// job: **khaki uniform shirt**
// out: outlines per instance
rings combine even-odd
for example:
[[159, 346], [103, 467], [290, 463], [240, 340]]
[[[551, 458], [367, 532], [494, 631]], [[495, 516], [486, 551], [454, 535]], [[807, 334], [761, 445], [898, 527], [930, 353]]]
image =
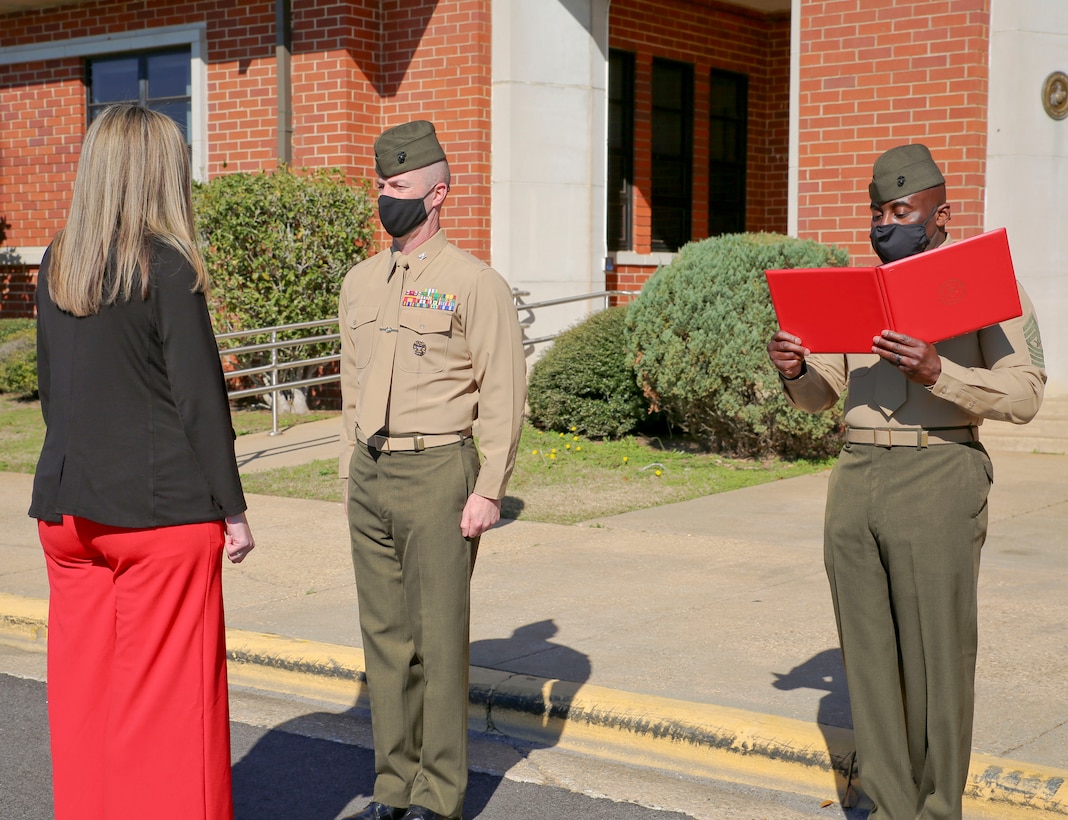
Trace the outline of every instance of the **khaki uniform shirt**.
[[[806, 357], [804, 374], [794, 380], [780, 379], [791, 406], [814, 413], [831, 408], [848, 385], [844, 417], [848, 427], [950, 427], [980, 425], [986, 418], [1022, 424], [1032, 420], [1042, 401], [1046, 379], [1042, 347], [1034, 308], [1022, 287], [1018, 286], [1023, 313], [1020, 317], [978, 331], [938, 343], [935, 347], [941, 359], [942, 372], [931, 389], [907, 380], [897, 368], [874, 354], [816, 354]], [[886, 395], [898, 397], [893, 401], [884, 401]]]
[[[470, 430], [477, 418], [479, 445], [484, 461], [473, 492], [491, 499], [501, 499], [514, 466], [523, 417], [526, 392], [526, 370], [520, 325], [509, 285], [495, 270], [449, 243], [441, 230], [407, 256], [409, 268], [404, 280], [391, 388], [388, 376], [372, 384], [374, 359], [382, 355], [386, 333], [381, 330], [396, 255], [387, 250], [353, 267], [346, 275], [339, 300], [339, 317], [342, 340], [341, 379], [343, 403], [343, 431], [339, 475], [346, 477], [366, 394], [391, 389], [386, 426], [390, 435], [436, 435]], [[359, 427], [366, 436], [379, 432]]]

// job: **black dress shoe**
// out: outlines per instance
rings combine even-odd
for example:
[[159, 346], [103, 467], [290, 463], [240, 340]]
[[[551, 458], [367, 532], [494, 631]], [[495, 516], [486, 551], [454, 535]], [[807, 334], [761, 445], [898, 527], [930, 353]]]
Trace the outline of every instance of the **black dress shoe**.
[[445, 816], [432, 811], [424, 807], [416, 805], [412, 805], [403, 816], [400, 820], [449, 820]]
[[392, 807], [376, 802], [372, 802], [359, 813], [351, 817], [349, 820], [402, 820], [406, 815], [407, 810], [403, 808]]

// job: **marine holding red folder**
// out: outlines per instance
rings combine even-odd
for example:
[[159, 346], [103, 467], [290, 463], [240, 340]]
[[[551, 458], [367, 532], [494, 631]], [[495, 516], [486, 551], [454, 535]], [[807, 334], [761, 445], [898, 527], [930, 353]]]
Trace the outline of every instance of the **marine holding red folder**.
[[[946, 228], [952, 215], [943, 175], [925, 145], [913, 144], [894, 147], [876, 160], [870, 185], [871, 242], [883, 265], [858, 272], [872, 312], [882, 310], [886, 325], [862, 333], [861, 344], [855, 344], [857, 303], [839, 304], [838, 313], [808, 326], [804, 305], [820, 307], [840, 293], [818, 289], [806, 300], [793, 293], [775, 302], [782, 326], [766, 346], [790, 405], [813, 413], [831, 408], [844, 391], [845, 444], [830, 479], [825, 519], [825, 558], [849, 688], [861, 785], [882, 820], [960, 820], [970, 757], [977, 641], [977, 585], [980, 553], [987, 527], [987, 496], [992, 478], [991, 461], [979, 441], [979, 426], [988, 418], [1023, 424], [1031, 420], [1041, 405], [1046, 377], [1034, 306], [1014, 279], [1004, 230], [950, 245]], [[837, 352], [826, 352], [836, 331], [845, 326], [852, 334]]]

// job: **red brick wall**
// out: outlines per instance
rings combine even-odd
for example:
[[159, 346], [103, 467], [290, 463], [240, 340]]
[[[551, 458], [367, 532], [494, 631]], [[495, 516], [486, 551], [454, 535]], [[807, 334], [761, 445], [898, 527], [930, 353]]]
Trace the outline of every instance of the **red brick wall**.
[[36, 288], [36, 270], [17, 266], [0, 265], [0, 318], [31, 318], [35, 315], [34, 306], [34, 296]]
[[0, 68], [0, 179], [0, 212], [10, 225], [5, 242], [5, 246], [44, 245], [61, 225], [65, 216], [84, 128], [84, 91], [81, 81], [81, 63], [75, 59], [66, 59], [46, 64], [41, 62]]
[[257, 171], [276, 167], [278, 160], [277, 138], [274, 3], [262, 0], [234, 4], [221, 12], [213, 2], [193, 2], [176, 8], [188, 9], [189, 13], [184, 22], [207, 20], [208, 104], [208, 177], [224, 173]]
[[294, 115], [293, 164], [297, 167], [339, 167], [358, 179], [373, 173], [373, 161], [368, 161], [373, 140], [380, 129], [380, 100], [374, 84], [377, 73], [378, 50], [382, 42], [380, 20], [372, 2], [338, 2], [293, 3], [293, 37], [292, 86]]
[[[635, 53], [634, 218], [634, 252], [650, 253], [651, 236], [649, 194], [651, 175], [651, 75], [654, 56], [694, 65], [694, 162], [691, 236], [696, 240], [707, 236], [708, 208], [708, 131], [709, 73], [714, 68], [748, 75], [749, 83], [747, 194], [746, 230], [786, 232], [787, 223], [790, 19], [785, 14], [765, 15], [709, 0], [668, 0], [654, 4], [640, 0], [613, 0], [610, 8], [609, 47]], [[608, 289], [638, 289], [655, 269], [622, 266], [607, 275]]]
[[434, 122], [449, 159], [453, 185], [443, 212], [442, 223], [450, 239], [482, 259], [490, 260], [491, 66], [491, 25], [489, 0], [383, 0], [384, 29], [382, 41], [391, 47], [381, 60], [382, 128], [414, 119], [428, 119]]
[[798, 234], [802, 236], [845, 246], [856, 261], [866, 263], [874, 259], [868, 240], [870, 221], [867, 193], [873, 160], [882, 152], [901, 143], [924, 142], [946, 175], [948, 197], [952, 207], [951, 236], [966, 237], [981, 231], [984, 209], [990, 0], [802, 0], [801, 34]]
[[[490, 0], [323, 0], [293, 4], [293, 166], [298, 167], [339, 167], [357, 178], [373, 178], [372, 140], [383, 128], [414, 118], [432, 119], [450, 156], [454, 186], [442, 219], [452, 241], [486, 259], [490, 254]], [[201, 22], [207, 23], [208, 175], [275, 168], [278, 158], [274, 1], [265, 0], [220, 5], [214, 0], [150, 3], [102, 0], [0, 17], [0, 47]], [[0, 210], [11, 224], [7, 246], [45, 246], [64, 220], [86, 119], [82, 59], [67, 59], [48, 63], [0, 67]]]

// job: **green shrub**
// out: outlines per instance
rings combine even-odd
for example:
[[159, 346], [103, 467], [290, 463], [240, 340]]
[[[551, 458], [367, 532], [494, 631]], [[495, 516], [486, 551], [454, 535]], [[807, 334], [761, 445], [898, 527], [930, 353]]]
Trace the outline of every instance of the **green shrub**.
[[[297, 174], [284, 167], [272, 172], [226, 174], [193, 186], [194, 211], [203, 254], [212, 282], [210, 301], [216, 333], [327, 319], [337, 316], [337, 302], [342, 281], [349, 268], [367, 256], [374, 237], [374, 204], [366, 184], [352, 184], [341, 171], [326, 168]], [[321, 345], [280, 350], [279, 362], [292, 361], [332, 352], [333, 346]], [[302, 338], [328, 329], [279, 333], [279, 340]], [[286, 369], [282, 379], [292, 381], [312, 373]], [[266, 364], [270, 354], [262, 354], [242, 366]], [[242, 339], [244, 345], [265, 339]]]
[[36, 320], [28, 318], [11, 318], [9, 319], [0, 319], [0, 344], [13, 336], [20, 335], [24, 335], [28, 332], [34, 337], [36, 330]]
[[720, 452], [746, 456], [822, 457], [834, 453], [840, 444], [841, 404], [830, 412], [815, 415], [795, 410], [786, 403], [776, 371], [768, 359], [765, 345], [778, 327], [763, 273], [768, 268], [844, 266], [849, 261], [845, 250], [774, 234], [738, 234], [712, 238], [683, 247], [670, 266], [660, 270], [650, 279], [628, 313], [628, 346], [641, 384], [654, 409], [662, 411], [698, 441]]
[[528, 385], [528, 401], [531, 424], [546, 429], [575, 432], [592, 437], [617, 437], [632, 431], [647, 417], [648, 405], [635, 381], [624, 339], [627, 306], [617, 306], [594, 314], [561, 334], [531, 369]]
[[0, 319], [0, 393], [9, 393], [27, 396], [37, 396], [37, 362], [35, 320], [30, 319]]
[[194, 209], [205, 261], [212, 279], [212, 302], [223, 325], [216, 330], [222, 332], [335, 317], [341, 281], [350, 267], [365, 258], [374, 238], [374, 206], [365, 185], [351, 185], [341, 171], [320, 169], [299, 175], [284, 167], [274, 172], [226, 174], [194, 186]]

